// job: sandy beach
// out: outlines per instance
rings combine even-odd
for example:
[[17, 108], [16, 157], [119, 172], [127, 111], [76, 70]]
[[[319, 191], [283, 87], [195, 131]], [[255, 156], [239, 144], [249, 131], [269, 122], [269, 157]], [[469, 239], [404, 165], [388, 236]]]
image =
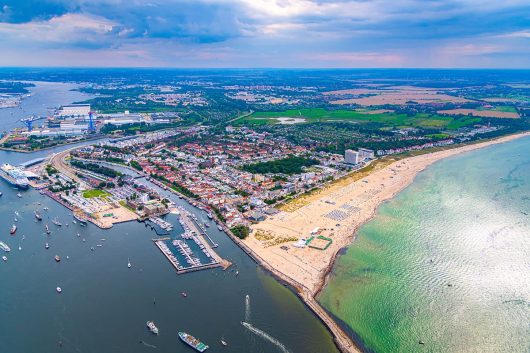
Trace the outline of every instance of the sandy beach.
[[[436, 161], [462, 153], [528, 136], [530, 133], [521, 133], [487, 141], [402, 159], [380, 169], [376, 169], [369, 175], [346, 185], [342, 184], [327, 188], [309, 203], [291, 212], [283, 211], [253, 226], [251, 234], [243, 243], [264, 266], [280, 278], [296, 288], [300, 296], [331, 330], [340, 349], [345, 352], [359, 352], [352, 341], [318, 304], [316, 298], [324, 285], [327, 277], [331, 270], [335, 259], [340, 250], [350, 245], [359, 226], [371, 219], [381, 203], [390, 199], [410, 184], [417, 174]], [[296, 248], [294, 239], [309, 239], [313, 235], [316, 239], [310, 243], [315, 247]]]

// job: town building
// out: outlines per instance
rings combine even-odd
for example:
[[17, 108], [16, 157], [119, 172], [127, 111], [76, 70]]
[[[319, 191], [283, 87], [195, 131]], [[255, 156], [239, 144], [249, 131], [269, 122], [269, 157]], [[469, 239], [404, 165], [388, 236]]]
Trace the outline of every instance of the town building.
[[346, 150], [345, 152], [344, 161], [346, 164], [350, 164], [354, 165], [359, 163], [359, 154], [357, 151], [351, 150]]
[[363, 148], [359, 148], [358, 153], [358, 157], [359, 161], [363, 161], [375, 158], [375, 152], [372, 150]]

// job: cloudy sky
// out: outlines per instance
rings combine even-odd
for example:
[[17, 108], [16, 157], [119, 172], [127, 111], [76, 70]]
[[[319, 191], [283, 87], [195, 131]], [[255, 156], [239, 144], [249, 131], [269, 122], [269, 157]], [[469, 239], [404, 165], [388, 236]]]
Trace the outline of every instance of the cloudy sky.
[[530, 68], [530, 1], [524, 0], [232, 0], [0, 0], [0, 66], [91, 66], [234, 67], [477, 67]]

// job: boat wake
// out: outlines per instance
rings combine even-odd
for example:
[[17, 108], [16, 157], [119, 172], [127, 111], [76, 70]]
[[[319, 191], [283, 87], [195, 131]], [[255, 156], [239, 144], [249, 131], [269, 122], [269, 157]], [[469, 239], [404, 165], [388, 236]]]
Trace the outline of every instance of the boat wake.
[[250, 331], [260, 337], [270, 342], [280, 348], [283, 353], [290, 353], [290, 351], [279, 341], [265, 332], [255, 327], [251, 324], [247, 322], [241, 322], [242, 325]]
[[144, 345], [145, 346], [156, 349], [157, 347], [154, 345], [152, 345], [142, 340], [140, 340], [140, 343]]
[[250, 322], [251, 309], [250, 308], [250, 299], [249, 295], [246, 295], [245, 300], [245, 310], [244, 321], [246, 322]]

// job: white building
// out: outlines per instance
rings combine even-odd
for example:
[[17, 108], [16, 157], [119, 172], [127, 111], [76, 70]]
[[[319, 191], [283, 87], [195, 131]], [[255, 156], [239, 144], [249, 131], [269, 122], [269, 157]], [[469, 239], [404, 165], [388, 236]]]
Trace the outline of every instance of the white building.
[[364, 161], [368, 159], [373, 159], [375, 156], [375, 154], [373, 150], [371, 150], [363, 148], [359, 148], [358, 153], [359, 161]]
[[347, 164], [358, 164], [359, 162], [359, 154], [357, 151], [351, 150], [347, 150], [345, 151], [344, 162]]
[[91, 108], [90, 104], [70, 104], [72, 105], [68, 105], [62, 106], [57, 110], [55, 115], [60, 117], [73, 116], [78, 117], [83, 116], [88, 116], [91, 110]]

